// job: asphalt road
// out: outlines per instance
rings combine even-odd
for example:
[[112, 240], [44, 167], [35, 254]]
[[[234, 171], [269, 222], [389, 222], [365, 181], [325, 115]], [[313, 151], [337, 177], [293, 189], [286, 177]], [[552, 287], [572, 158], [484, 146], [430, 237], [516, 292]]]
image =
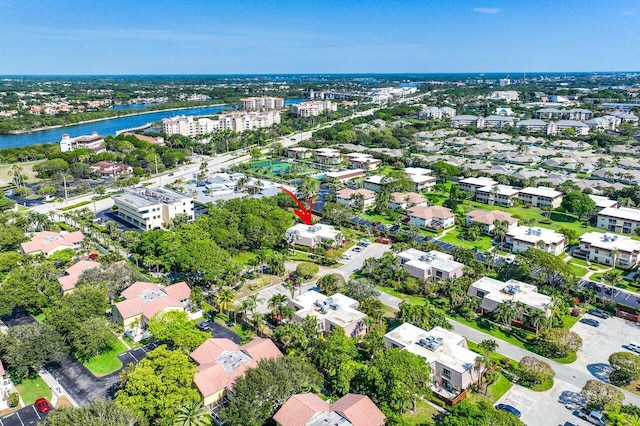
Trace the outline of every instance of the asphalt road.
[[29, 405], [17, 411], [0, 418], [0, 426], [21, 426], [36, 425], [43, 421], [49, 413], [39, 413], [34, 405]]

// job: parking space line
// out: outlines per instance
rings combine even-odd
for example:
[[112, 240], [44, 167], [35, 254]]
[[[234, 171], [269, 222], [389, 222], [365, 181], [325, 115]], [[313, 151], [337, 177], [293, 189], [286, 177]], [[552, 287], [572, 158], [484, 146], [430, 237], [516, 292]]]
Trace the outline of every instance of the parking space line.
[[129, 352], [129, 355], [137, 362], [139, 362], [139, 360], [134, 356], [132, 352]]
[[34, 405], [31, 406], [34, 411], [36, 414], [39, 420], [41, 420], [42, 419], [40, 415], [36, 409]]
[[19, 412], [14, 413], [16, 414], [22, 426], [25, 426], [24, 422], [23, 422], [19, 413]]

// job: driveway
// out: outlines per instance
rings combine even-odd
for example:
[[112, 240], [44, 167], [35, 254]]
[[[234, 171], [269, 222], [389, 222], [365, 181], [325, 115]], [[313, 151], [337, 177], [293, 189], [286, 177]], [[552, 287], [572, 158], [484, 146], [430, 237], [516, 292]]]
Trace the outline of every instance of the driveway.
[[[140, 347], [129, 350], [118, 355], [118, 357], [123, 364], [123, 369], [130, 364], [136, 364], [142, 360], [146, 356], [148, 352], [153, 350], [159, 345], [155, 342], [152, 342]], [[111, 374], [116, 374], [115, 372]]]
[[0, 426], [19, 426], [36, 425], [44, 420], [48, 414], [48, 412], [42, 414], [37, 411], [34, 405], [29, 405], [15, 412], [0, 418]]
[[209, 320], [208, 325], [205, 331], [209, 332], [214, 338], [226, 338], [232, 341], [237, 344], [242, 345], [243, 339], [233, 331], [214, 321]]
[[518, 385], [514, 385], [497, 403], [502, 403], [510, 405], [516, 408], [522, 413], [521, 420], [526, 424], [531, 426], [546, 425], [554, 426], [559, 425], [564, 425], [567, 421], [572, 423], [577, 426], [588, 426], [590, 424], [572, 414], [576, 407], [574, 403], [583, 401], [579, 394], [581, 388], [556, 379], [553, 388], [544, 392], [535, 392]]

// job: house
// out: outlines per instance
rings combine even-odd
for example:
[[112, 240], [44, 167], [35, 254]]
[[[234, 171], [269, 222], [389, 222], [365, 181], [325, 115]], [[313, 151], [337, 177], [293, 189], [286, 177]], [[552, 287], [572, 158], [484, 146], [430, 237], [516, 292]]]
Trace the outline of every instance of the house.
[[589, 198], [590, 198], [595, 202], [596, 206], [597, 209], [614, 208], [618, 207], [618, 201], [609, 199], [608, 197], [591, 194], [588, 194]]
[[340, 164], [343, 160], [342, 155], [339, 150], [331, 148], [319, 148], [315, 150], [315, 160], [317, 163], [324, 164], [333, 165]]
[[304, 159], [309, 158], [313, 156], [314, 152], [308, 148], [302, 147], [292, 147], [287, 150], [287, 154], [288, 158], [299, 159]]
[[77, 283], [80, 277], [84, 271], [95, 268], [100, 268], [101, 264], [97, 262], [90, 260], [81, 260], [66, 269], [64, 274], [57, 279], [61, 286], [63, 293], [66, 293], [74, 290]]
[[329, 180], [340, 182], [345, 182], [355, 178], [361, 177], [366, 175], [366, 171], [362, 169], [357, 169], [353, 170], [347, 170], [335, 172], [327, 172], [324, 177]]
[[232, 394], [234, 382], [244, 375], [248, 369], [257, 367], [259, 361], [266, 359], [279, 358], [282, 354], [275, 344], [270, 339], [264, 338], [255, 339], [244, 345], [240, 346], [226, 338], [212, 338], [207, 340], [192, 352], [190, 356], [197, 365], [194, 383], [202, 398], [202, 402], [205, 407], [212, 409], [223, 399]]
[[133, 172], [133, 168], [130, 166], [123, 163], [118, 162], [106, 161], [101, 161], [90, 165], [91, 169], [98, 173], [101, 178], [110, 178], [112, 179], [123, 174], [128, 174]]
[[346, 335], [352, 337], [364, 335], [366, 332], [366, 327], [364, 323], [365, 314], [357, 310], [359, 302], [342, 294], [338, 293], [328, 297], [316, 291], [308, 291], [290, 300], [288, 304], [297, 310], [293, 318], [294, 321], [302, 322], [307, 316], [312, 316], [316, 318], [319, 330], [326, 334], [336, 327], [342, 329]]
[[[640, 261], [640, 241], [625, 236], [608, 233], [603, 234], [599, 232], [589, 232], [581, 235], [579, 248], [572, 253], [573, 256], [585, 258], [588, 261], [621, 268], [626, 269], [632, 269], [636, 267]], [[612, 264], [615, 260], [615, 265]]]
[[336, 202], [345, 205], [363, 210], [365, 210], [371, 207], [375, 204], [376, 197], [376, 193], [367, 189], [350, 189], [346, 188], [336, 192]]
[[426, 252], [411, 248], [397, 254], [404, 269], [410, 272], [411, 276], [421, 279], [429, 281], [456, 279], [463, 275], [464, 264], [454, 261], [452, 255], [447, 254], [434, 250]]
[[103, 136], [99, 136], [97, 132], [94, 132], [90, 135], [79, 136], [75, 138], [71, 138], [69, 134], [62, 134], [62, 139], [60, 142], [60, 146], [61, 152], [68, 152], [80, 148], [87, 149], [91, 151], [95, 154], [106, 151], [106, 145]]
[[407, 192], [403, 193], [395, 192], [390, 194], [389, 208], [396, 210], [400, 209], [405, 210], [412, 207], [417, 206], [426, 206], [427, 202], [426, 198], [421, 194], [413, 192]]
[[118, 217], [140, 229], [146, 230], [160, 228], [172, 223], [177, 215], [184, 215], [187, 220], [194, 220], [194, 207], [193, 198], [165, 188], [158, 188], [140, 187], [125, 190], [123, 194], [113, 196]]
[[368, 396], [350, 393], [330, 404], [314, 394], [308, 393], [292, 395], [272, 417], [277, 426], [319, 426], [324, 425], [329, 426], [333, 425], [346, 426], [384, 426], [386, 417]]
[[436, 206], [424, 207], [426, 206], [416, 206], [406, 211], [409, 217], [409, 222], [413, 225], [435, 229], [446, 228], [455, 225], [455, 216], [450, 209], [444, 207]]
[[510, 186], [502, 185], [493, 185], [476, 189], [475, 196], [477, 201], [492, 205], [496, 205], [510, 207], [514, 205], [514, 199], [516, 199], [519, 193], [519, 190]]
[[81, 231], [68, 232], [62, 231], [60, 233], [48, 231], [43, 231], [34, 234], [29, 241], [20, 244], [20, 252], [23, 254], [37, 254], [41, 253], [48, 256], [60, 250], [69, 249], [77, 250], [81, 248], [81, 244], [85, 238]]
[[566, 247], [566, 236], [549, 229], [523, 226], [516, 226], [511, 228], [506, 232], [504, 245], [506, 249], [516, 253], [525, 251], [531, 248], [539, 249], [555, 255], [561, 254]]
[[479, 188], [483, 188], [489, 186], [494, 186], [498, 184], [498, 182], [490, 178], [484, 177], [470, 177], [468, 178], [464, 178], [459, 180], [459, 186], [460, 190], [467, 191], [473, 193]]
[[191, 288], [184, 282], [180, 282], [164, 287], [148, 282], [136, 282], [122, 292], [121, 296], [126, 299], [112, 305], [112, 321], [124, 328], [124, 332], [135, 342], [151, 336], [146, 329], [147, 322], [160, 313], [174, 310], [185, 311], [190, 305]]
[[473, 210], [466, 214], [466, 226], [469, 226], [474, 223], [480, 224], [483, 228], [483, 232], [488, 233], [492, 232], [495, 227], [494, 222], [497, 220], [501, 222], [506, 221], [508, 224], [508, 229], [518, 226], [518, 219], [512, 216], [511, 214], [497, 210]]
[[523, 204], [539, 208], [544, 208], [546, 207], [554, 209], [560, 207], [563, 197], [562, 193], [551, 188], [542, 186], [540, 187], [528, 187], [520, 190], [518, 197]]
[[435, 327], [428, 332], [409, 323], [404, 323], [398, 327], [384, 335], [386, 346], [393, 348], [400, 348], [424, 358], [430, 366], [432, 381], [430, 386], [434, 392], [445, 399], [452, 400], [476, 381], [480, 373], [474, 365], [478, 354], [468, 349], [466, 338], [440, 327]]
[[542, 120], [536, 119], [530, 119], [528, 120], [523, 120], [516, 123], [516, 126], [519, 130], [523, 128], [528, 131], [534, 133], [546, 133], [547, 129], [548, 123]]
[[467, 292], [467, 296], [478, 297], [481, 299], [480, 308], [485, 312], [493, 312], [497, 309], [499, 304], [508, 301], [519, 302], [524, 304], [529, 310], [534, 309], [542, 311], [549, 317], [551, 316], [551, 307], [553, 303], [553, 299], [549, 296], [538, 293], [536, 286], [511, 279], [507, 282], [503, 282], [489, 277], [484, 277], [471, 284]]
[[292, 243], [313, 249], [319, 246], [326, 245], [334, 246], [342, 244], [343, 238], [342, 233], [331, 225], [321, 224], [307, 225], [302, 223], [298, 223], [287, 230], [285, 235], [298, 235], [298, 238]]
[[431, 175], [432, 170], [416, 167], [408, 167], [404, 169], [405, 173], [413, 183], [413, 191], [430, 191], [432, 187], [436, 184], [437, 178]]
[[371, 154], [354, 153], [346, 154], [348, 160], [348, 169], [355, 169], [374, 170], [378, 168], [381, 164], [382, 160], [374, 158]]
[[640, 209], [625, 207], [619, 207], [617, 208], [609, 207], [598, 212], [596, 226], [599, 228], [618, 233], [629, 234], [633, 233], [636, 227], [640, 226]]

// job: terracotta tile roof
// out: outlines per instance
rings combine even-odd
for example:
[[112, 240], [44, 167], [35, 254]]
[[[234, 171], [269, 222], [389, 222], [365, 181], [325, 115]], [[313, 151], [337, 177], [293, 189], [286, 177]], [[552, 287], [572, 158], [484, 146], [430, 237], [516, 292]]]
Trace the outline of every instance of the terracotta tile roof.
[[391, 198], [397, 203], [405, 203], [408, 196], [409, 200], [409, 203], [418, 204], [425, 202], [426, 198], [421, 194], [413, 192], [407, 192], [403, 193], [397, 192], [391, 193]]
[[[170, 286], [163, 288], [153, 283], [145, 282], [137, 282], [123, 291], [121, 294], [126, 300], [116, 303], [115, 306], [123, 320], [141, 314], [149, 320], [159, 313], [168, 310], [178, 309], [183, 310], [184, 306], [180, 299], [173, 296], [166, 291]], [[175, 284], [178, 286], [170, 291], [179, 296], [190, 297], [190, 290], [186, 284], [182, 282]]]
[[344, 396], [331, 405], [331, 410], [339, 413], [349, 420], [353, 426], [384, 426], [386, 417], [368, 396], [350, 393]]
[[84, 271], [92, 268], [96, 268], [101, 266], [101, 264], [97, 262], [89, 260], [81, 260], [76, 263], [65, 270], [66, 275], [62, 276], [58, 278], [58, 282], [59, 282], [63, 291], [68, 291], [74, 289], [80, 276]]
[[375, 192], [370, 190], [361, 188], [361, 189], [352, 190], [347, 188], [336, 192], [336, 197], [343, 199], [351, 199], [352, 196], [356, 194], [362, 194], [364, 197], [364, 199], [370, 199], [375, 198]]
[[430, 219], [435, 217], [440, 218], [449, 218], [454, 216], [450, 209], [444, 207], [436, 206], [427, 207], [423, 206], [417, 206], [408, 210], [408, 215], [424, 219]]
[[235, 350], [240, 350], [240, 346], [226, 338], [213, 338], [207, 340], [203, 343], [190, 354], [191, 358], [199, 365], [208, 364], [214, 362], [219, 355], [226, 350], [232, 351]]
[[309, 421], [318, 413], [331, 411], [330, 405], [314, 394], [310, 393], [292, 395], [282, 406], [273, 417], [278, 424], [284, 426], [306, 426]]
[[174, 298], [178, 300], [184, 300], [189, 298], [191, 294], [191, 290], [188, 285], [184, 282], [180, 282], [173, 284], [164, 288], [165, 293]]
[[496, 210], [491, 211], [479, 209], [480, 210], [474, 210], [466, 214], [475, 222], [484, 223], [482, 224], [492, 225], [495, 220], [506, 221], [511, 225], [519, 220], [510, 214], [502, 211]]
[[241, 347], [241, 349], [257, 362], [263, 359], [280, 357], [282, 355], [280, 351], [271, 339], [255, 339]]
[[78, 231], [67, 233], [63, 232], [59, 233], [47, 231], [45, 231], [34, 234], [30, 241], [21, 243], [22, 252], [26, 254], [41, 252], [47, 255], [60, 248], [73, 248], [76, 244], [81, 242], [84, 238], [83, 232]]
[[155, 290], [159, 288], [159, 286], [153, 283], [147, 282], [141, 282], [139, 281], [134, 283], [126, 289], [121, 292], [121, 296], [127, 299], [137, 298], [143, 291], [148, 290]]

